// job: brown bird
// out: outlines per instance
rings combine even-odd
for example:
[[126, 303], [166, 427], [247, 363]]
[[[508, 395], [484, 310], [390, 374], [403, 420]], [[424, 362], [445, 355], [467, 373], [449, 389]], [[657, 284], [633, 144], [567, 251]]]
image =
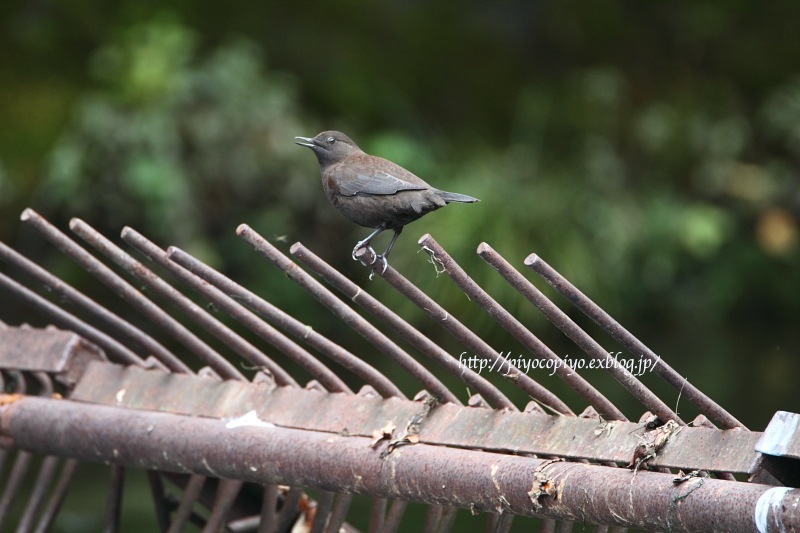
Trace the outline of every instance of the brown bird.
[[366, 247], [373, 251], [369, 244], [371, 240], [384, 230], [391, 229], [394, 234], [385, 252], [374, 257], [383, 261], [385, 272], [389, 253], [405, 225], [451, 202], [470, 203], [480, 201], [470, 196], [436, 189], [406, 169], [386, 159], [366, 154], [346, 135], [337, 131], [325, 131], [312, 138], [296, 137], [296, 144], [311, 148], [317, 157], [320, 167], [323, 189], [330, 202], [348, 219], [362, 226], [376, 229], [364, 239], [358, 242], [352, 252], [353, 260], [359, 248]]

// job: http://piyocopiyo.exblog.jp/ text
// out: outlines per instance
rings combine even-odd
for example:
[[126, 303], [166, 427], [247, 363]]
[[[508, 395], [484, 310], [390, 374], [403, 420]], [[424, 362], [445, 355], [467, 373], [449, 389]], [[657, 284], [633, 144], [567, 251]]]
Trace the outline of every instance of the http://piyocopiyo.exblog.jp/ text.
[[623, 357], [623, 352], [608, 352], [609, 357], [603, 359], [587, 358], [574, 358], [568, 355], [558, 358], [540, 358], [522, 355], [515, 355], [510, 352], [500, 352], [500, 357], [493, 360], [466, 352], [462, 352], [459, 356], [459, 364], [480, 374], [485, 371], [501, 373], [506, 375], [521, 371], [526, 374], [532, 371], [541, 370], [552, 376], [558, 372], [560, 368], [566, 368], [571, 372], [582, 370], [604, 370], [614, 367], [622, 367], [635, 376], [640, 376], [655, 369], [659, 361], [644, 356], [634, 357]]

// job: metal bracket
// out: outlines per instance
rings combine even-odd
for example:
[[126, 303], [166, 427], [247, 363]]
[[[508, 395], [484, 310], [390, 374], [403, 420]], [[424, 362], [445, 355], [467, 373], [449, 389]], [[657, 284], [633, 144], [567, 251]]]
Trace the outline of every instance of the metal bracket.
[[792, 487], [800, 486], [800, 414], [783, 411], [777, 411], [756, 444], [755, 450], [762, 454], [756, 479], [765, 479], [767, 474], [783, 484]]
[[27, 372], [43, 372], [51, 375], [61, 383], [70, 388], [82, 377], [88, 364], [92, 361], [105, 361], [106, 357], [102, 349], [73, 332], [50, 327], [44, 329], [25, 327], [0, 328], [0, 368], [7, 370], [17, 370]]

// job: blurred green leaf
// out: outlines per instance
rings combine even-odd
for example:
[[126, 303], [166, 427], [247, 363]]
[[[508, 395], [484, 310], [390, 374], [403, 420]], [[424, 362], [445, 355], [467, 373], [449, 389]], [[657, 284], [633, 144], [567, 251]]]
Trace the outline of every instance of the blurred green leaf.
[[699, 257], [707, 257], [717, 252], [725, 243], [731, 231], [733, 223], [729, 214], [724, 210], [708, 205], [693, 205], [687, 207], [683, 210], [679, 238], [684, 247], [692, 254]]

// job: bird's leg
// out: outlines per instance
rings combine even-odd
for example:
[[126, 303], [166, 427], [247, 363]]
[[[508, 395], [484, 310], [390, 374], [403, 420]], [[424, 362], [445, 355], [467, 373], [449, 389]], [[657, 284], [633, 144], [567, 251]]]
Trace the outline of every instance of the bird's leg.
[[[385, 225], [382, 225], [377, 228], [364, 239], [358, 242], [353, 249], [351, 256], [353, 260], [358, 260], [356, 257], [356, 253], [360, 248], [365, 247], [370, 249], [372, 248], [368, 245], [373, 238], [386, 229]], [[373, 255], [376, 255], [373, 249]]]
[[385, 252], [377, 257], [383, 261], [382, 275], [388, 267], [388, 256], [391, 250], [400, 234], [402, 230], [402, 226], [398, 229], [394, 229], [394, 234], [391, 239], [389, 244]]

